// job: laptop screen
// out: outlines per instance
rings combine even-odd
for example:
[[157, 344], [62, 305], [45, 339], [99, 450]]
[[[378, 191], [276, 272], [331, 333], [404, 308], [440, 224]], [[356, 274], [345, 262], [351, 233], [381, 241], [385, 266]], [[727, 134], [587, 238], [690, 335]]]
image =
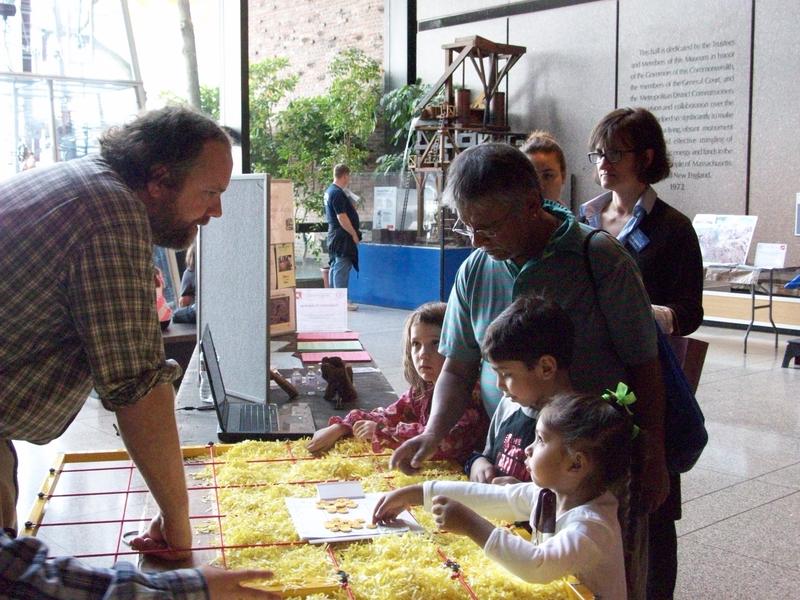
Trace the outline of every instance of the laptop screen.
[[211, 390], [218, 416], [221, 427], [225, 429], [226, 425], [227, 411], [227, 401], [226, 394], [218, 359], [211, 334], [209, 325], [206, 325], [201, 339], [201, 348], [205, 364], [206, 372], [210, 382]]

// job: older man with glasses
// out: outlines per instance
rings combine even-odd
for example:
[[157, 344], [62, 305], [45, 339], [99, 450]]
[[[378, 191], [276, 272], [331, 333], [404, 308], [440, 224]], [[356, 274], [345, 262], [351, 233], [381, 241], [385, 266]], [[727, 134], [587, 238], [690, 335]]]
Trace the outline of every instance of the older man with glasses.
[[[645, 514], [660, 506], [669, 490], [663, 436], [664, 396], [658, 359], [656, 332], [649, 301], [637, 268], [624, 248], [607, 235], [596, 235], [586, 244], [590, 228], [578, 223], [568, 209], [543, 199], [534, 167], [523, 153], [510, 145], [490, 143], [473, 147], [459, 154], [449, 169], [445, 197], [459, 213], [454, 231], [469, 237], [477, 250], [462, 264], [451, 292], [439, 349], [447, 357], [434, 393], [430, 417], [425, 433], [397, 448], [391, 464], [407, 472], [417, 470], [460, 417], [478, 377], [486, 411], [492, 415], [501, 397], [492, 368], [482, 362], [480, 345], [488, 324], [520, 294], [535, 292], [562, 306], [575, 322], [575, 354], [570, 374], [575, 389], [596, 394], [625, 380], [640, 398], [635, 407], [637, 424], [645, 431], [640, 472], [641, 494], [635, 507]], [[646, 539], [635, 544], [638, 551], [646, 548]], [[646, 535], [646, 527], [636, 527], [637, 535]], [[590, 256], [592, 274], [587, 270], [586, 253]], [[631, 590], [642, 590], [642, 583], [637, 580]], [[642, 568], [637, 561], [634, 576]], [[643, 597], [635, 591], [630, 597]]]

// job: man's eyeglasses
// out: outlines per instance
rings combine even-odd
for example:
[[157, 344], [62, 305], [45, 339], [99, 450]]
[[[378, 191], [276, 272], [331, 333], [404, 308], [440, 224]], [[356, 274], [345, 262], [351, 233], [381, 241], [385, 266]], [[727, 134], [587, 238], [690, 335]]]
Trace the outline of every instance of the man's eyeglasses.
[[599, 165], [604, 158], [610, 163], [613, 164], [620, 162], [626, 153], [635, 153], [637, 150], [621, 150], [610, 149], [603, 151], [594, 151], [587, 154], [590, 163]]
[[466, 224], [458, 217], [452, 228], [453, 232], [473, 239], [477, 236], [480, 236], [485, 239], [493, 239], [498, 235], [497, 230], [501, 227], [511, 211], [510, 209], [507, 214], [502, 218], [488, 226], [484, 228], [474, 229], [470, 226]]

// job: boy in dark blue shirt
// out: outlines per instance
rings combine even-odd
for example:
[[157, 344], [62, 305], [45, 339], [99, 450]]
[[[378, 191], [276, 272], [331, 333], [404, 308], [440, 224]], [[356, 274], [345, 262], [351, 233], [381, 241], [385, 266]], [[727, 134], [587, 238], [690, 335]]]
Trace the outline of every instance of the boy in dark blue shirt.
[[572, 322], [564, 310], [556, 304], [536, 296], [526, 295], [518, 298], [492, 322], [486, 332], [482, 346], [483, 355], [497, 375], [497, 385], [504, 395], [492, 417], [485, 447], [482, 453], [473, 453], [465, 465], [465, 471], [472, 481], [504, 484], [531, 480], [525, 465], [524, 449], [534, 441], [536, 421], [539, 411], [554, 394], [572, 392], [569, 374], [573, 348], [574, 330]]

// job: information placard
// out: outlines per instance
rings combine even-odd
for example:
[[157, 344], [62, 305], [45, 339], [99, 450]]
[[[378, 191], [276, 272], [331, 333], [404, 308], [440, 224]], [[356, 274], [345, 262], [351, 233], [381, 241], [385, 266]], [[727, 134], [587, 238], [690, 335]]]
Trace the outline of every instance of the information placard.
[[347, 288], [300, 288], [295, 291], [297, 327], [297, 332], [344, 331], [348, 330], [347, 317]]
[[373, 229], [381, 229], [394, 230], [396, 227], [396, 209], [397, 187], [374, 187], [373, 191], [374, 197], [373, 222]]

